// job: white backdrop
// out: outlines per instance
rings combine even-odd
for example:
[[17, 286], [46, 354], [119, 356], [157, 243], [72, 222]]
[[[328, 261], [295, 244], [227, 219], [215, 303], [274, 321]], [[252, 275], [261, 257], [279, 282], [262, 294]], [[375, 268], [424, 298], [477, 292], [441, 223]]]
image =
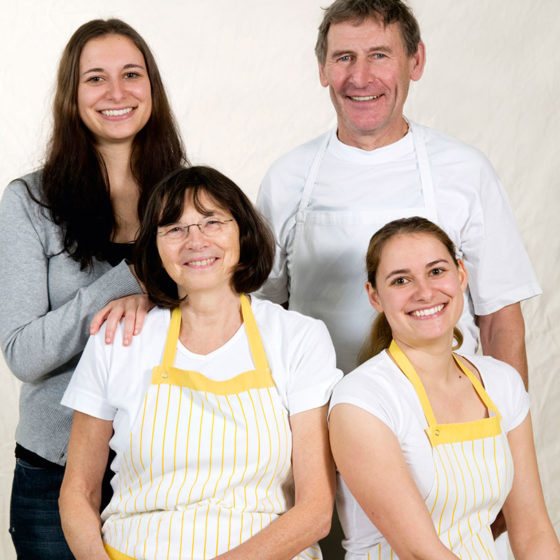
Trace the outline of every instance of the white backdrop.
[[[322, 10], [331, 0], [159, 0], [0, 0], [0, 190], [12, 179], [40, 165], [50, 127], [50, 108], [58, 59], [65, 44], [77, 26], [92, 18], [120, 17], [137, 29], [149, 43], [156, 57], [192, 162], [214, 165], [239, 183], [253, 200], [266, 168], [281, 154], [324, 131], [335, 122], [327, 91], [319, 86], [313, 48]], [[411, 0], [426, 42], [428, 62], [423, 79], [412, 86], [405, 114], [416, 121], [442, 130], [479, 147], [488, 155], [506, 186], [523, 237], [545, 294], [524, 304], [530, 370], [532, 406], [539, 463], [547, 502], [556, 530], [560, 533], [560, 440], [558, 435], [560, 335], [560, 296], [555, 289], [560, 283], [559, 173], [560, 113], [557, 99], [560, 93], [560, 54], [556, 46], [560, 32], [560, 2], [552, 0]], [[8, 510], [19, 386], [4, 364], [0, 368], [0, 558], [15, 559], [8, 531]]]

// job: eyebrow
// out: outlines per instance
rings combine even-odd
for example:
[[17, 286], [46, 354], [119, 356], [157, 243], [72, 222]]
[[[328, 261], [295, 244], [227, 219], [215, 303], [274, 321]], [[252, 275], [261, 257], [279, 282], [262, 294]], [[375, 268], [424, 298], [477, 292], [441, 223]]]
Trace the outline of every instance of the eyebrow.
[[[379, 46], [374, 46], [369, 48], [366, 53], [370, 54], [376, 52], [380, 52], [388, 54], [392, 53], [392, 49], [387, 46], [381, 45]], [[330, 58], [337, 58], [346, 55], [355, 54], [356, 50], [350, 48], [348, 49], [343, 49], [335, 51], [330, 54]]]
[[[122, 70], [134, 69], [140, 69], [145, 70], [145, 67], [141, 65], [132, 63], [128, 63], [128, 64], [123, 65]], [[105, 68], [99, 67], [94, 67], [96, 68], [91, 68], [87, 70], [82, 73], [82, 76], [86, 75], [90, 73], [96, 73], [103, 72]]]
[[[385, 280], [387, 280], [391, 277], [396, 275], [405, 274], [411, 271], [409, 270], [411, 269], [396, 269], [398, 270], [391, 271], [385, 278]], [[430, 268], [435, 265], [440, 263], [444, 263], [449, 264], [448, 260], [443, 258], [439, 258], [426, 264], [425, 268], [427, 269]]]

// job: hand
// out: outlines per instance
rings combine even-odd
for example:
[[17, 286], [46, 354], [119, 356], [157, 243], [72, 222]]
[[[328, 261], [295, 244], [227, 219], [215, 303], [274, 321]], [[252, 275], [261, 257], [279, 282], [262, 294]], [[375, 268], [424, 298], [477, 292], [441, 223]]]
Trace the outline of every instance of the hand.
[[90, 325], [90, 334], [94, 335], [98, 332], [103, 323], [106, 322], [105, 341], [108, 345], [113, 343], [115, 331], [120, 321], [124, 316], [123, 341], [123, 345], [127, 346], [131, 344], [133, 335], [140, 334], [146, 314], [155, 306], [145, 294], [134, 294], [114, 300], [101, 309], [94, 317]]

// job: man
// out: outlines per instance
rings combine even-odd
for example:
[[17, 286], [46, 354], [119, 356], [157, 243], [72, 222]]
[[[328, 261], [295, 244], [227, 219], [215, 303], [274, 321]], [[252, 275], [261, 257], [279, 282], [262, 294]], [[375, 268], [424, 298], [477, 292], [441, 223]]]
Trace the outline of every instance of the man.
[[520, 372], [527, 386], [527, 366], [520, 301], [541, 293], [523, 246], [506, 195], [490, 163], [480, 152], [450, 137], [408, 121], [402, 114], [411, 80], [421, 79], [425, 61], [425, 49], [416, 19], [402, 0], [336, 0], [326, 11], [319, 30], [316, 48], [321, 84], [328, 88], [337, 116], [337, 128], [287, 154], [273, 165], [263, 181], [257, 204], [273, 226], [278, 245], [275, 267], [261, 295], [326, 322], [336, 347], [339, 367], [346, 373], [357, 365], [357, 355], [374, 317], [365, 292], [365, 255], [370, 235], [390, 220], [420, 214], [437, 223], [450, 235], [469, 274], [469, 289], [465, 299], [465, 310], [460, 325], [464, 336], [463, 353], [475, 352], [479, 335], [483, 352], [510, 363]]

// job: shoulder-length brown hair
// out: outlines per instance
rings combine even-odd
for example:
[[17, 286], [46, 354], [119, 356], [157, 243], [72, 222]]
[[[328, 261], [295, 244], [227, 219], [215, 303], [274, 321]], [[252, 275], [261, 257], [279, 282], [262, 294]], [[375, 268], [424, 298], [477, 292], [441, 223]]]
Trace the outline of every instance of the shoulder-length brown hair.
[[231, 282], [236, 293], [249, 293], [260, 288], [269, 275], [273, 263], [275, 246], [273, 234], [262, 217], [241, 189], [230, 179], [215, 169], [203, 166], [196, 166], [188, 168], [181, 168], [171, 173], [156, 186], [148, 202], [145, 214], [135, 248], [135, 264], [137, 274], [151, 300], [160, 307], [169, 308], [176, 307], [181, 301], [178, 296], [177, 287], [163, 267], [157, 247], [157, 228], [179, 221], [184, 209], [185, 195], [190, 194], [195, 207], [202, 215], [207, 211], [199, 200], [202, 193], [207, 195], [221, 208], [230, 213], [238, 225], [240, 252], [239, 261], [234, 270]]
[[133, 140], [130, 168], [139, 186], [138, 216], [142, 217], [151, 189], [160, 179], [178, 166], [188, 162], [154, 57], [144, 39], [129, 25], [118, 19], [95, 19], [84, 24], [76, 30], [65, 47], [58, 68], [56, 92], [53, 107], [53, 129], [42, 174], [42, 203], [49, 209], [54, 222], [62, 227], [64, 248], [83, 268], [93, 265], [93, 257], [103, 259], [107, 245], [110, 241], [116, 224], [110, 200], [110, 189], [105, 163], [95, 147], [93, 136], [81, 120], [78, 110], [79, 63], [83, 48], [90, 40], [112, 34], [123, 36], [131, 40], [143, 55], [151, 87], [152, 109], [148, 122]]

